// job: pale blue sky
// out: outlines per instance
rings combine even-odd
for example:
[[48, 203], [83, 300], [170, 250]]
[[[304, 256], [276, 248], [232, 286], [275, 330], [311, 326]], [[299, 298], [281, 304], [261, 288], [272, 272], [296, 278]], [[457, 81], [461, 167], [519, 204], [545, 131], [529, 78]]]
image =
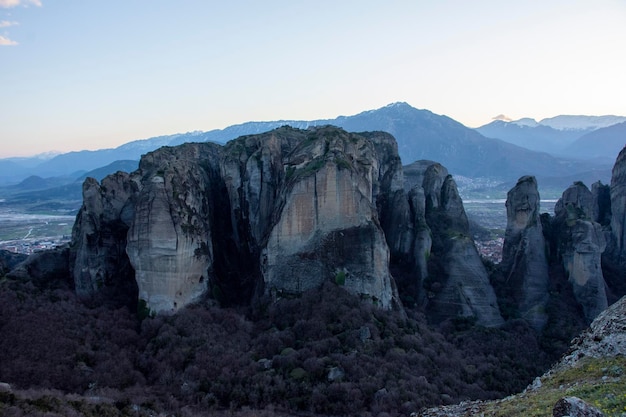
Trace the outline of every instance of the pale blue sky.
[[252, 120], [315, 119], [349, 115], [398, 101], [447, 115], [473, 128], [487, 123], [501, 112], [512, 118], [531, 117], [538, 119], [563, 114], [626, 115], [626, 0], [458, 1], [313, 1], [103, 0], [0, 0], [0, 157], [30, 155], [53, 150], [63, 151], [114, 147], [135, 139], [196, 130], [209, 130]]

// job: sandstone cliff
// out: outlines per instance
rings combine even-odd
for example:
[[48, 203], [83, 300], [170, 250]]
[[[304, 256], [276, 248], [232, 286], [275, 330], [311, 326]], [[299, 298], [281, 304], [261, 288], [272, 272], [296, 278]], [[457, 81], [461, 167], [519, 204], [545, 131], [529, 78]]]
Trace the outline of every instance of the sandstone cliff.
[[331, 280], [353, 292], [370, 298], [384, 308], [391, 308], [397, 295], [389, 269], [389, 251], [379, 219], [378, 203], [402, 191], [402, 172], [394, 138], [385, 133], [351, 134], [333, 127], [323, 127], [304, 131], [285, 127], [265, 134], [239, 138], [223, 147], [211, 144], [186, 144], [173, 148], [165, 147], [144, 156], [137, 171], [129, 175], [120, 173], [106, 178], [101, 185], [89, 178], [84, 185], [84, 204], [78, 216], [72, 240], [71, 264], [76, 291], [84, 297], [95, 295], [104, 287], [135, 279], [139, 298], [154, 312], [173, 312], [209, 293], [223, 303], [248, 302], [254, 294], [298, 293]]
[[601, 266], [601, 257], [606, 247], [606, 243], [601, 225], [593, 220], [594, 212], [594, 201], [592, 193], [584, 184], [577, 182], [568, 188], [555, 206], [555, 220], [556, 228], [559, 232], [557, 250], [573, 289], [576, 299], [582, 307], [587, 321], [590, 322], [608, 306], [605, 283]]
[[136, 298], [135, 274], [126, 254], [126, 237], [132, 218], [133, 205], [129, 204], [129, 200], [135, 189], [127, 173], [119, 172], [104, 178], [101, 185], [93, 178], [87, 178], [83, 184], [83, 204], [78, 214], [73, 228], [69, 262], [70, 272], [74, 281], [76, 293], [81, 297], [91, 297], [101, 292], [113, 291], [122, 294], [126, 293], [129, 297]]
[[513, 293], [520, 315], [524, 318], [537, 330], [542, 329], [547, 320], [545, 309], [548, 298], [548, 287], [549, 283], [548, 266], [546, 255], [546, 243], [543, 235], [539, 209], [540, 201], [536, 179], [531, 176], [524, 176], [518, 180], [517, 184], [508, 192], [506, 201], [507, 217], [507, 225], [501, 265], [509, 290]]
[[[407, 177], [404, 188], [410, 190], [407, 197], [408, 203], [410, 239], [399, 239], [404, 245], [392, 246], [399, 253], [395, 256], [405, 261], [402, 287], [416, 298], [418, 304], [424, 307], [432, 321], [439, 321], [458, 316], [475, 318], [478, 324], [486, 326], [496, 326], [503, 323], [494, 290], [490, 284], [488, 275], [469, 233], [469, 223], [455, 183], [445, 167], [432, 161], [419, 161], [405, 168]], [[397, 212], [395, 216], [401, 223], [405, 223], [407, 218], [405, 206], [396, 203]], [[390, 231], [387, 235], [389, 240], [398, 235]]]
[[611, 210], [611, 229], [614, 242], [614, 247], [615, 257], [622, 262], [626, 261], [626, 147], [619, 154], [613, 168], [610, 190]]
[[139, 168], [132, 176], [132, 180], [137, 186], [137, 191], [133, 196], [133, 215], [128, 232], [126, 251], [134, 270], [139, 292], [139, 298], [145, 300], [150, 309], [157, 311], [173, 311], [199, 299], [207, 291], [213, 257], [211, 211], [210, 201], [214, 195], [212, 187], [214, 177], [211, 173], [219, 160], [219, 146], [210, 144], [186, 144], [175, 148], [162, 148], [143, 157]]
[[460, 315], [475, 317], [478, 323], [490, 326], [503, 323], [484, 267], [469, 236], [467, 219], [455, 184], [445, 168], [428, 160], [415, 164], [406, 182], [394, 138], [383, 132], [350, 133], [330, 126], [304, 130], [283, 127], [265, 134], [242, 137], [222, 146], [211, 144], [187, 144], [172, 148], [165, 147], [144, 156], [137, 172], [109, 176], [100, 184], [89, 178], [83, 186], [84, 202], [75, 226], [70, 254], [70, 268], [77, 292], [84, 298], [124, 287], [155, 312], [172, 312], [208, 294], [223, 303], [248, 303], [255, 295], [299, 293], [329, 280], [388, 309], [397, 304], [398, 294], [392, 272], [401, 280], [406, 299], [421, 304], [436, 321]]

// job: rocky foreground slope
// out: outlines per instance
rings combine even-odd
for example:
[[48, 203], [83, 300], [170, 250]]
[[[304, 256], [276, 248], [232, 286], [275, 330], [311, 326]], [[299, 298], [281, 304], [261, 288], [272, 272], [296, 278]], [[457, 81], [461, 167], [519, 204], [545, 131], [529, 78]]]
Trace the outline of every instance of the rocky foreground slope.
[[621, 416], [626, 412], [626, 327], [626, 296], [600, 314], [584, 332], [573, 340], [569, 351], [546, 373], [537, 379], [523, 392], [501, 400], [486, 402], [467, 402], [456, 405], [432, 408], [416, 414], [422, 417], [466, 417], [479, 415], [484, 416], [586, 416], [591, 417], [608, 415]]

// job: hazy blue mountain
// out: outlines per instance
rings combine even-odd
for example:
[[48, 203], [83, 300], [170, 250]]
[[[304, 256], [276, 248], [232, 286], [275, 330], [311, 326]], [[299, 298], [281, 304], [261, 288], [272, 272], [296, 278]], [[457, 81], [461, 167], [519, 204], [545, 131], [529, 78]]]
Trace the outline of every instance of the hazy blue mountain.
[[595, 130], [582, 136], [570, 145], [564, 151], [565, 155], [582, 158], [598, 158], [605, 157], [614, 158], [623, 149], [626, 144], [626, 122], [622, 122], [611, 126]]
[[90, 171], [77, 177], [76, 180], [77, 182], [82, 183], [87, 177], [91, 177], [96, 179], [100, 181], [105, 177], [110, 174], [114, 173], [118, 171], [131, 172], [135, 171], [138, 167], [139, 161], [137, 160], [120, 160], [112, 163], [103, 167]]
[[528, 174], [543, 176], [564, 176], [610, 166], [614, 159], [605, 164], [558, 159], [546, 153], [539, 153], [498, 139], [488, 138], [448, 117], [435, 114], [427, 110], [417, 109], [405, 103], [394, 103], [379, 109], [366, 111], [352, 116], [342, 116], [332, 119], [305, 121], [284, 120], [264, 122], [249, 122], [206, 132], [194, 132], [158, 137], [130, 142], [117, 148], [94, 151], [71, 152], [57, 156], [28, 171], [28, 175], [38, 175], [42, 177], [61, 176], [77, 170], [89, 171], [109, 164], [117, 160], [138, 160], [141, 155], [163, 146], [172, 146], [187, 142], [211, 142], [224, 143], [239, 136], [264, 132], [285, 125], [303, 129], [313, 126], [332, 124], [354, 132], [378, 130], [389, 132], [397, 139], [399, 152], [404, 165], [423, 159], [435, 160], [446, 166], [451, 173], [471, 177], [479, 176], [512, 179]]
[[561, 115], [543, 119], [538, 123], [544, 126], [548, 126], [558, 130], [569, 130], [588, 131], [608, 127], [619, 123], [626, 122], [626, 117], [622, 116], [609, 115], [599, 116], [571, 115]]
[[[626, 122], [626, 117], [609, 115], [602, 116], [561, 115], [555, 117], [543, 119], [538, 122], [533, 119], [528, 118], [512, 121], [495, 120], [490, 123], [475, 129], [480, 133], [487, 137], [500, 139], [532, 150], [547, 152], [556, 155], [586, 159], [601, 157], [609, 158], [613, 161], [621, 149], [615, 150], [615, 146], [602, 146], [604, 132], [593, 138], [600, 147], [591, 153], [577, 150], [577, 145], [573, 144], [584, 136], [593, 132], [607, 128], [614, 125]], [[614, 141], [609, 132], [606, 141]]]
[[500, 120], [496, 120], [488, 124], [474, 129], [486, 137], [500, 139], [513, 144], [533, 150], [557, 154], [562, 153], [565, 148], [575, 141], [587, 131], [571, 130], [560, 130], [534, 122], [536, 124], [525, 123], [507, 122]]

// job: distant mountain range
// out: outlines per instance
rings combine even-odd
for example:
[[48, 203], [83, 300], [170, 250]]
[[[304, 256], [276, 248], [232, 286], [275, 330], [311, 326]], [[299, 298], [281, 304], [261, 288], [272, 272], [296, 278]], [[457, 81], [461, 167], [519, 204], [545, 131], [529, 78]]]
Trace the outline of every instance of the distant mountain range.
[[[568, 184], [570, 177], [593, 178], [608, 182], [611, 167], [621, 147], [626, 118], [615, 116], [600, 118], [584, 116], [561, 116], [536, 122], [530, 118], [514, 122], [495, 121], [478, 129], [471, 129], [448, 117], [435, 114], [400, 102], [351, 116], [309, 121], [284, 120], [264, 122], [249, 122], [206, 132], [193, 132], [133, 141], [113, 149], [70, 152], [45, 160], [32, 158], [18, 158], [0, 159], [0, 185], [16, 184], [33, 174], [42, 178], [70, 178], [74, 181], [84, 177], [85, 173], [102, 167], [110, 166], [99, 173], [114, 172], [118, 168], [111, 164], [119, 160], [139, 160], [141, 155], [163, 146], [173, 146], [187, 142], [212, 142], [223, 143], [240, 136], [265, 132], [284, 125], [305, 129], [309, 127], [330, 124], [355, 132], [378, 130], [389, 132], [397, 139], [399, 152], [404, 165], [423, 159], [435, 160], [447, 167], [451, 173], [468, 177], [491, 177], [506, 181], [514, 180], [523, 175], [531, 174], [541, 178], [567, 178]], [[585, 146], [593, 148], [593, 152], [583, 151]], [[553, 154], [569, 155], [569, 157], [558, 157]]]
[[606, 158], [612, 161], [626, 143], [626, 117], [620, 116], [579, 116], [564, 115], [542, 120], [538, 122], [533, 119], [525, 118], [516, 121], [496, 120], [475, 130], [487, 137], [496, 138], [528, 149], [545, 152], [560, 156], [581, 159]]

